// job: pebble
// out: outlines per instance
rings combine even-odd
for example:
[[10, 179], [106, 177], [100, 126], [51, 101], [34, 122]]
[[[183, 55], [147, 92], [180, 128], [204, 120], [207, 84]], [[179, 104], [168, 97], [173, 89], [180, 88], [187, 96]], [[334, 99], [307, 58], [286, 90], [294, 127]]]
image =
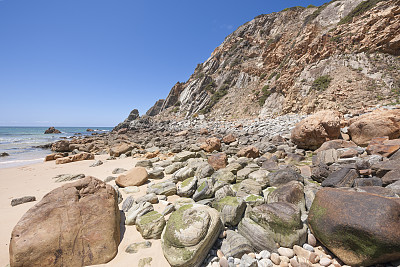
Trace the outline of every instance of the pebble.
[[310, 245], [306, 243], [304, 245], [303, 243], [303, 248], [311, 252], [314, 252], [314, 250], [313, 246]]
[[256, 257], [255, 253], [249, 253], [248, 255], [254, 259], [256, 259]]
[[140, 191], [138, 187], [136, 186], [129, 186], [124, 188], [123, 187], [123, 191], [127, 194], [130, 194], [139, 192]]
[[219, 249], [218, 248], [216, 255], [217, 253], [218, 258], [220, 258], [220, 259], [224, 257], [224, 256], [223, 252]]
[[300, 265], [295, 258], [291, 258], [290, 261], [291, 266], [294, 267], [299, 267]]
[[317, 241], [315, 237], [312, 233], [309, 233], [308, 236], [308, 241], [307, 241], [309, 245], [312, 245], [310, 246], [315, 247], [317, 243]]
[[270, 257], [271, 260], [274, 264], [279, 265], [281, 260], [278, 254], [276, 253], [272, 253]]
[[221, 234], [219, 236], [220, 239], [224, 239], [225, 238], [227, 234], [226, 231], [225, 231], [221, 232]]
[[229, 265], [228, 266], [228, 261], [225, 257], [221, 257], [219, 263], [220, 266], [223, 267], [228, 267]]
[[282, 262], [280, 263], [285, 262], [289, 263], [290, 261], [290, 259], [286, 256], [281, 256], [279, 257], [281, 261]]
[[332, 260], [326, 257], [324, 257], [320, 259], [319, 264], [322, 266], [329, 266], [331, 264]]
[[274, 265], [270, 259], [261, 259], [258, 263], [258, 267], [273, 267]]
[[289, 258], [292, 258], [294, 256], [294, 252], [293, 249], [289, 248], [281, 247], [279, 249], [278, 247], [278, 252], [281, 256], [285, 256]]
[[271, 253], [269, 251], [265, 250], [264, 250], [259, 253], [259, 254], [262, 259], [270, 259], [271, 255]]

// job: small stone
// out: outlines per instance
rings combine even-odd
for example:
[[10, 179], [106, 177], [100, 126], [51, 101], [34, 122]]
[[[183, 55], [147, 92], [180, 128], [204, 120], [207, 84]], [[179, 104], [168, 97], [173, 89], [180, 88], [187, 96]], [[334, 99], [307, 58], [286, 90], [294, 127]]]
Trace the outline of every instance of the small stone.
[[146, 257], [148, 258], [143, 258], [139, 260], [138, 267], [150, 267], [151, 265], [152, 258], [150, 257]]
[[222, 259], [220, 258], [224, 257], [224, 255], [220, 249], [218, 249], [216, 255], [217, 253], [218, 258]]
[[112, 174], [119, 174], [124, 172], [127, 171], [126, 169], [122, 168], [115, 168], [112, 172]]
[[300, 265], [295, 258], [291, 258], [293, 259], [290, 259], [290, 263], [292, 267], [299, 267]]
[[103, 163], [101, 160], [97, 160], [97, 161], [90, 165], [89, 167], [96, 167], [102, 165]]
[[311, 233], [309, 233], [308, 236], [308, 244], [312, 246], [313, 247], [315, 247], [317, 243], [315, 236]]
[[11, 206], [16, 206], [24, 203], [36, 201], [36, 197], [34, 196], [24, 196], [24, 197], [13, 199], [11, 201]]
[[111, 176], [109, 176], [105, 178], [104, 181], [106, 183], [107, 183], [116, 179], [118, 177]]
[[314, 252], [314, 248], [310, 245], [306, 243], [304, 245], [303, 243], [303, 248], [311, 252]]
[[258, 262], [259, 266], [260, 267], [273, 267], [274, 265], [270, 259], [262, 259]]
[[255, 253], [248, 253], [248, 255], [254, 259], [256, 259], [256, 257]]
[[128, 196], [123, 202], [122, 206], [122, 210], [125, 212], [129, 212], [128, 211], [132, 206], [134, 203], [134, 198], [132, 196]]
[[327, 257], [324, 257], [320, 259], [319, 264], [322, 266], [329, 266], [331, 264], [332, 260]]
[[281, 260], [278, 254], [276, 253], [272, 253], [270, 257], [271, 260], [274, 264], [279, 265], [281, 261]]
[[240, 262], [240, 266], [247, 267], [257, 267], [257, 260], [256, 260], [247, 254], [244, 254], [241, 259]]
[[140, 191], [138, 187], [136, 186], [129, 186], [122, 189], [126, 194], [131, 194], [136, 193]]
[[221, 232], [221, 234], [219, 236], [220, 239], [224, 239], [225, 238], [227, 234], [226, 231], [225, 231]]
[[294, 256], [294, 252], [293, 249], [281, 247], [279, 249], [278, 247], [278, 252], [281, 256], [285, 256], [289, 258], [292, 258]]
[[264, 250], [260, 252], [259, 255], [260, 255], [262, 259], [270, 259], [271, 255], [271, 254], [268, 250]]
[[219, 263], [220, 266], [223, 267], [229, 267], [228, 261], [225, 257], [221, 257], [223, 258], [220, 258]]
[[150, 248], [152, 244], [150, 241], [145, 241], [143, 242], [133, 243], [128, 246], [125, 251], [127, 253], [134, 254], [132, 253], [136, 253], [140, 250], [138, 249], [149, 248]]

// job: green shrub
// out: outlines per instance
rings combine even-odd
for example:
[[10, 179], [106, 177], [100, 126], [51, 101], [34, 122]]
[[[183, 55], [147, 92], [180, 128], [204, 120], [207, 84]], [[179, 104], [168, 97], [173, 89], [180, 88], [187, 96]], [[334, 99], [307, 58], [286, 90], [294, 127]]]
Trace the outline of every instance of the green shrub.
[[338, 25], [344, 24], [352, 22], [353, 18], [363, 14], [364, 13], [372, 8], [378, 3], [385, 0], [368, 0], [362, 2], [358, 5], [346, 16], [339, 21]]
[[268, 78], [268, 80], [270, 80], [277, 75], [277, 72], [275, 72], [271, 73], [271, 74]]
[[314, 80], [314, 81], [311, 88], [315, 90], [322, 91], [328, 88], [330, 83], [332, 79], [329, 75], [323, 75], [325, 76], [321, 76]]
[[269, 85], [265, 85], [262, 89], [262, 91], [261, 89], [262, 94], [258, 101], [260, 106], [263, 106], [267, 98], [271, 95], [271, 91], [269, 89]]
[[265, 78], [267, 74], [266, 73], [262, 73], [260, 76], [260, 78], [261, 80]]
[[308, 8], [314, 8], [317, 7], [311, 4], [306, 7]]

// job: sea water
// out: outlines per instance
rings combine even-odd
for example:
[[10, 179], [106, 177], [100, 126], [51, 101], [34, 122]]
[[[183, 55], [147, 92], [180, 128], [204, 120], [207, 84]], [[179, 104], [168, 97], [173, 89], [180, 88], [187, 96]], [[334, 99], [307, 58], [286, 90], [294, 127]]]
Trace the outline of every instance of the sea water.
[[0, 154], [4, 152], [8, 153], [10, 156], [0, 157], [0, 168], [6, 168], [31, 164], [41, 162], [43, 161], [46, 155], [51, 153], [50, 149], [39, 148], [38, 146], [48, 144], [59, 140], [62, 138], [68, 138], [75, 135], [80, 136], [90, 135], [93, 133], [85, 131], [89, 128], [98, 133], [111, 131], [113, 127], [55, 127], [63, 133], [59, 134], [43, 134], [48, 127], [6, 127], [0, 126]]

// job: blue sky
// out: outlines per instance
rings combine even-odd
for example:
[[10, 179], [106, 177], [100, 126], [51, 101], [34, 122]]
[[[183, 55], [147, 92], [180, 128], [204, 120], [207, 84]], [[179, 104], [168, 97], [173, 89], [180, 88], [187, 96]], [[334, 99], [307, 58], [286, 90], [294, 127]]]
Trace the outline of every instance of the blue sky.
[[178, 81], [186, 81], [198, 63], [205, 61], [214, 49], [223, 42], [224, 38], [241, 25], [258, 15], [279, 11], [285, 8], [299, 5], [304, 6], [311, 4], [318, 6], [328, 1], [316, 0], [309, 1], [287, 0], [276, 1], [256, 0], [245, 1], [227, 0], [180, 1], [92, 0], [0, 0], [0, 126], [113, 126], [126, 118], [132, 109], [137, 108], [142, 116], [158, 99], [167, 97], [172, 86]]

